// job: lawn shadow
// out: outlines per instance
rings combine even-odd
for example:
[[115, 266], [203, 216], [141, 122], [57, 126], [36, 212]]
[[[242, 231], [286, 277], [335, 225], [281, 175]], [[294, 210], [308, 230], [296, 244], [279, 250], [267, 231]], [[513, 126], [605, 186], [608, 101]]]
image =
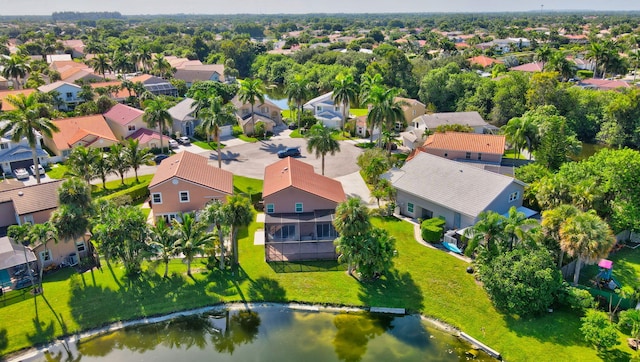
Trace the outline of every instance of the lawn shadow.
[[32, 333], [27, 333], [26, 336], [28, 341], [33, 345], [43, 343], [49, 341], [53, 339], [55, 335], [55, 328], [54, 321], [52, 321], [48, 324], [42, 321], [38, 317], [32, 318], [33, 326]]
[[281, 302], [286, 300], [286, 291], [279, 283], [279, 282], [273, 279], [264, 277], [260, 277], [250, 283], [248, 294], [250, 299], [254, 301], [258, 301]]
[[8, 334], [7, 329], [3, 328], [1, 329], [0, 330], [0, 353], [8, 347]]
[[599, 350], [598, 355], [603, 361], [614, 362], [623, 362], [630, 361], [631, 357], [632, 357], [630, 353], [623, 351], [619, 349], [610, 349], [612, 350], [600, 351]]
[[280, 273], [310, 272], [344, 271], [348, 270], [346, 264], [339, 263], [335, 260], [320, 260], [316, 261], [301, 261], [297, 262], [293, 261], [272, 261], [267, 263], [275, 273]]
[[405, 272], [402, 273], [395, 270], [388, 272], [379, 279], [360, 283], [359, 299], [365, 304], [363, 305], [379, 307], [404, 308], [410, 311], [420, 312], [424, 306], [424, 300], [423, 293], [420, 287], [415, 283], [410, 274]]

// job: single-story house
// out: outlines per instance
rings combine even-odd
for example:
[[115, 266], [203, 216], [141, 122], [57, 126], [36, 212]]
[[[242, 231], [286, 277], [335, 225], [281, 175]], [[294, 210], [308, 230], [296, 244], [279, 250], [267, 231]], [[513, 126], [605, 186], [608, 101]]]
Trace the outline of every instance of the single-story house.
[[71, 151], [72, 148], [81, 145], [86, 147], [99, 148], [107, 151], [111, 145], [120, 142], [114, 134], [108, 124], [103, 115], [91, 115], [89, 116], [77, 117], [54, 120], [52, 122], [59, 128], [59, 132], [53, 133], [52, 137], [43, 137], [43, 141], [46, 147], [57, 156], [66, 159]]
[[535, 62], [531, 62], [533, 63], [528, 63], [509, 68], [510, 71], [519, 71], [532, 73], [537, 72], [542, 72], [543, 70], [543, 63]]
[[602, 90], [620, 90], [633, 87], [631, 84], [623, 80], [614, 80], [591, 78], [579, 80], [578, 86], [585, 88], [595, 89]]
[[492, 211], [502, 214], [507, 213], [511, 206], [521, 207], [525, 184], [517, 179], [481, 169], [467, 163], [454, 161], [419, 151], [411, 160], [407, 161], [401, 169], [394, 169], [385, 175], [391, 182], [397, 193], [396, 200], [400, 214], [413, 218], [419, 218], [426, 219], [436, 217], [443, 218], [446, 222], [446, 226], [451, 229], [461, 229], [475, 224], [480, 213], [484, 211]]
[[449, 112], [426, 114], [420, 116], [413, 119], [406, 131], [400, 133], [404, 146], [410, 149], [414, 149], [422, 145], [426, 138], [424, 134], [427, 130], [431, 133], [435, 132], [439, 126], [456, 125], [461, 125], [471, 127], [474, 133], [491, 133], [495, 127], [489, 124], [481, 117], [479, 113], [475, 111], [469, 112]]
[[333, 242], [337, 235], [332, 223], [337, 205], [346, 200], [342, 184], [338, 181], [315, 173], [313, 166], [293, 158], [288, 157], [266, 167], [264, 176], [263, 197], [265, 208], [265, 261], [309, 260], [320, 259], [334, 259], [336, 256]]
[[193, 212], [203, 209], [205, 205], [213, 200], [219, 200], [225, 203], [227, 196], [233, 195], [233, 173], [210, 165], [207, 158], [189, 152], [183, 151], [162, 161], [148, 187], [150, 194], [153, 217], [157, 218], [162, 217], [169, 221], [175, 218], [179, 218], [181, 213]]
[[479, 55], [481, 56], [472, 57], [468, 59], [470, 65], [477, 65], [483, 67], [481, 68], [486, 68], [491, 66], [495, 64], [503, 64], [503, 61], [483, 55]]
[[[159, 132], [145, 128], [140, 128], [126, 138], [128, 140], [130, 139], [137, 140], [140, 148], [148, 148], [152, 149], [155, 148], [160, 148], [161, 136]], [[170, 137], [166, 135], [162, 135], [162, 143], [164, 147], [167, 147]]]
[[[0, 163], [1, 169], [5, 174], [9, 174], [14, 170], [20, 168], [27, 168], [33, 164], [33, 159], [32, 150], [26, 138], [22, 138], [19, 142], [12, 142], [10, 133], [4, 135], [0, 135]], [[40, 134], [36, 132], [36, 153], [40, 164], [46, 166], [49, 161], [49, 155], [42, 148], [40, 142], [42, 138]], [[0, 121], [0, 129], [6, 125], [6, 121]]]
[[429, 135], [424, 143], [418, 150], [424, 152], [434, 155], [452, 160], [459, 161], [500, 164], [504, 153], [506, 140], [504, 135], [481, 134], [473, 133], [452, 132], [440, 133], [436, 133]]

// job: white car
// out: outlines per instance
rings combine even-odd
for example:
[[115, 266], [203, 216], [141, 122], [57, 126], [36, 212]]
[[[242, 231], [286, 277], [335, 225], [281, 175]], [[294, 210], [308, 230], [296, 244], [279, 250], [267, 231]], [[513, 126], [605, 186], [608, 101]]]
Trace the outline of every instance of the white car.
[[177, 141], [173, 139], [170, 139], [168, 142], [170, 148], [178, 148], [179, 145]]
[[26, 169], [22, 168], [18, 168], [13, 171], [14, 175], [15, 175], [16, 179], [22, 180], [23, 179], [27, 179], [29, 178], [29, 174]]
[[181, 144], [188, 145], [190, 144], [190, 138], [185, 136], [182, 136], [178, 138], [178, 140]]
[[[45, 170], [43, 166], [39, 164], [38, 165], [38, 172], [41, 176], [45, 175]], [[30, 168], [31, 173], [35, 176], [35, 165], [31, 165]]]

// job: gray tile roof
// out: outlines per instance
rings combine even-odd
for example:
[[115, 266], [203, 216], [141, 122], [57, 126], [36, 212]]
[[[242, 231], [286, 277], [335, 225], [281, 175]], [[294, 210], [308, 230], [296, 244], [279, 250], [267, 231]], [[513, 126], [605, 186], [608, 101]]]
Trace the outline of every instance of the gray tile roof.
[[473, 111], [471, 112], [451, 112], [427, 114], [418, 117], [413, 120], [414, 124], [416, 122], [424, 124], [427, 129], [434, 129], [441, 125], [446, 125], [455, 124], [466, 125], [471, 127], [488, 126], [488, 123], [482, 118], [478, 112]]
[[180, 102], [173, 107], [168, 109], [168, 113], [172, 116], [173, 119], [180, 121], [185, 121], [194, 120], [193, 114], [194, 110], [192, 106], [195, 100], [190, 98], [186, 98]]
[[392, 171], [387, 177], [391, 180], [393, 186], [397, 189], [463, 214], [475, 217], [489, 206], [500, 193], [513, 183], [524, 184], [516, 179], [474, 167], [470, 165], [450, 160], [422, 152], [419, 152], [414, 158], [409, 161], [399, 170]]

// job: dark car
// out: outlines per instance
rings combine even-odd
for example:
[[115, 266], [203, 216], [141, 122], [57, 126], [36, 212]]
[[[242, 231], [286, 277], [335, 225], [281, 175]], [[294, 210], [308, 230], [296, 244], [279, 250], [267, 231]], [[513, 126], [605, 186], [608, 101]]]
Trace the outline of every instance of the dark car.
[[294, 130], [298, 128], [298, 125], [295, 123], [291, 123], [288, 125], [288, 129], [290, 130]]
[[292, 157], [297, 157], [301, 155], [299, 147], [290, 147], [286, 149], [280, 151], [279, 150], [277, 154], [279, 158]]
[[156, 165], [158, 165], [165, 159], [169, 157], [168, 155], [163, 154], [159, 154], [154, 157], [154, 162], [155, 160]]
[[[397, 150], [398, 146], [396, 143], [391, 143], [390, 147], [391, 147], [390, 149], [393, 150]], [[389, 144], [388, 143], [384, 143], [383, 145], [383, 149], [387, 150], [388, 148], [389, 150]]]

